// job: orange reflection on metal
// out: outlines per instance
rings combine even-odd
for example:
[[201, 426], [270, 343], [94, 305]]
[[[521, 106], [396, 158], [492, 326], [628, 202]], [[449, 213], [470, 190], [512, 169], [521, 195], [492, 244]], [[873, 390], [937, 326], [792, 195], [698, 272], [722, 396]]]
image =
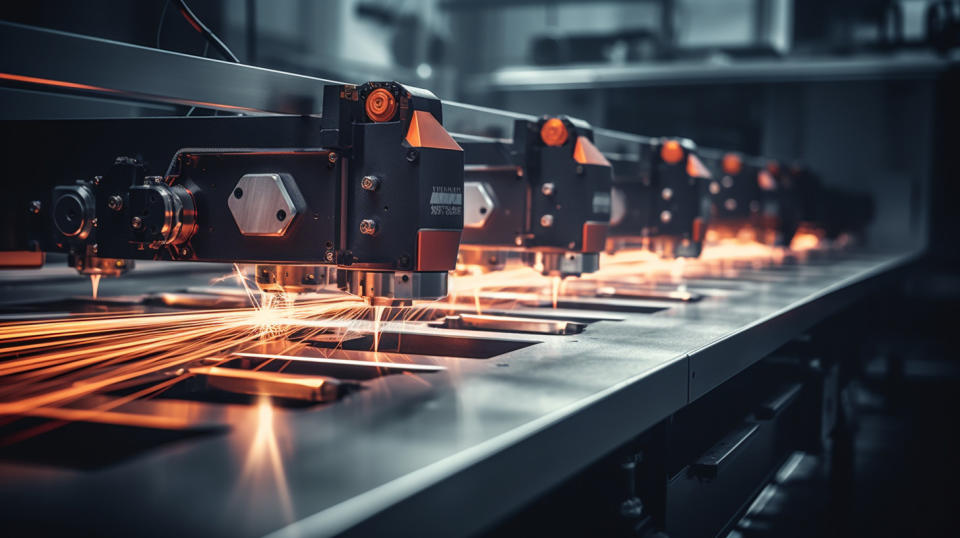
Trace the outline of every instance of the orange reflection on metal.
[[[242, 428], [237, 437], [241, 448], [246, 447], [243, 469], [235, 491], [237, 501], [243, 500], [250, 504], [276, 503], [286, 521], [294, 522], [293, 506], [284, 464], [281, 442], [288, 439], [287, 427], [268, 397], [261, 397], [257, 402], [252, 433], [248, 428]], [[243, 417], [237, 417], [237, 424], [245, 424], [250, 421], [245, 412]]]
[[[137, 96], [124, 91], [85, 84], [58, 80], [4, 73], [0, 73], [0, 79], [8, 80], [17, 82], [71, 89], [113, 94]], [[210, 108], [215, 108], [242, 111], [255, 111], [254, 109], [238, 106], [199, 101], [174, 100], [174, 101], [201, 107]], [[169, 102], [170, 100], [160, 99]]]

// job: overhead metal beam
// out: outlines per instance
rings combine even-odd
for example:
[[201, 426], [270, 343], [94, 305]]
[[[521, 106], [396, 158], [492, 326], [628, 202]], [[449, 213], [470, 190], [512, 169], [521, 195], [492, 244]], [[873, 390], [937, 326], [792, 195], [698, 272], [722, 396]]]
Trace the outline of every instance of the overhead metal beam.
[[80, 35], [5, 22], [0, 23], [0, 84], [49, 91], [98, 95], [137, 101], [157, 102], [224, 110], [239, 113], [319, 114], [321, 110], [323, 86], [339, 82], [189, 55]]
[[[92, 95], [120, 100], [171, 104], [229, 111], [233, 113], [315, 115], [321, 114], [323, 86], [341, 82], [190, 55], [64, 32], [5, 22], [0, 22], [0, 86], [73, 94]], [[443, 101], [444, 122], [451, 131], [474, 135], [510, 136], [515, 119], [536, 120], [534, 116], [455, 102]], [[634, 142], [644, 137], [608, 130], [596, 130], [599, 138]]]

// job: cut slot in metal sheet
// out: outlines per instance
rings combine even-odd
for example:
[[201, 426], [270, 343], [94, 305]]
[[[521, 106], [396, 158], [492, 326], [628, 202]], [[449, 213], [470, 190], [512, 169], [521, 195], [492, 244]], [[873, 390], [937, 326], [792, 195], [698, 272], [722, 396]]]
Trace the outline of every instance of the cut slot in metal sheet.
[[260, 395], [312, 402], [326, 402], [336, 400], [340, 392], [341, 384], [338, 380], [329, 377], [300, 375], [266, 371], [258, 371], [210, 366], [192, 368], [188, 371], [192, 374], [205, 377], [208, 386], [229, 392], [253, 395]]
[[493, 315], [461, 314], [457, 315], [447, 316], [429, 324], [430, 326], [451, 329], [517, 332], [556, 335], [577, 334], [582, 332], [586, 327], [586, 323], [564, 320]]
[[152, 301], [161, 303], [166, 306], [182, 308], [245, 308], [250, 306], [251, 304], [248, 298], [239, 296], [190, 293], [163, 292], [148, 298]]
[[373, 368], [392, 368], [406, 370], [431, 371], [441, 371], [447, 369], [442, 366], [411, 363], [396, 363], [376, 361], [368, 361], [348, 359], [343, 359], [309, 356], [302, 356], [238, 352], [232, 355], [239, 357], [284, 360], [358, 366], [365, 366]]
[[628, 288], [617, 288], [608, 286], [598, 288], [596, 295], [600, 297], [621, 298], [655, 300], [661, 300], [687, 302], [695, 302], [700, 300], [704, 297], [700, 294], [681, 289], [666, 290], [650, 288], [646, 289]]

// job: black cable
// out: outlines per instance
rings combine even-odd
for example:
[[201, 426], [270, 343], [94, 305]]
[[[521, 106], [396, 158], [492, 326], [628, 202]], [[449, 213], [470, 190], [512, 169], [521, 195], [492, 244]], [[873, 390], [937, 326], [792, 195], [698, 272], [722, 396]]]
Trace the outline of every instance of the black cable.
[[160, 43], [160, 38], [169, 5], [169, 0], [164, 0], [163, 4], [163, 8], [161, 12], [159, 22], [157, 28], [156, 35], [156, 39], [155, 48], [161, 48]]
[[192, 12], [184, 0], [176, 0], [179, 9], [181, 13], [195, 30], [202, 34], [205, 39], [225, 58], [239, 64], [239, 60], [227, 46]]

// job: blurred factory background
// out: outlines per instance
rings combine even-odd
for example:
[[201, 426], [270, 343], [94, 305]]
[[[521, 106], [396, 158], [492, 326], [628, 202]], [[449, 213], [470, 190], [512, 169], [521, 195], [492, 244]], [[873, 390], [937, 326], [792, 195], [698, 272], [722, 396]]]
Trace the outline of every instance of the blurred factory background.
[[[860, 177], [870, 177], [880, 218], [871, 223], [871, 236], [893, 244], [916, 242], [931, 233], [941, 252], [954, 250], [947, 230], [958, 223], [945, 204], [956, 191], [951, 182], [926, 185], [926, 178], [956, 174], [956, 165], [949, 158], [950, 125], [956, 125], [955, 75], [946, 68], [957, 59], [959, 8], [956, 1], [924, 0], [791, 1], [783, 0], [502, 1], [438, 0], [377, 1], [241, 0], [195, 0], [191, 6], [246, 64], [337, 80], [394, 80], [430, 89], [445, 99], [539, 115], [561, 111], [603, 127], [637, 133], [689, 137], [701, 145], [806, 162], [819, 171], [828, 184], [856, 188]], [[1, 19], [191, 54], [219, 57], [166, 3], [99, 0], [80, 3], [65, 1], [3, 4]], [[103, 101], [56, 97], [39, 99], [29, 91], [5, 90], [0, 112], [3, 118], [70, 117], [182, 114], [183, 110]], [[453, 133], [469, 129], [468, 120], [446, 122]], [[932, 210], [935, 226], [928, 231], [926, 217]], [[506, 136], [502, 129], [493, 129], [485, 135]]]
[[[800, 160], [818, 172], [825, 185], [872, 193], [875, 216], [866, 235], [871, 247], [926, 248], [925, 263], [895, 286], [837, 317], [861, 340], [852, 343], [835, 334], [836, 341], [864, 352], [857, 393], [846, 403], [859, 426], [850, 450], [858, 453], [850, 484], [833, 484], [809, 462], [795, 462], [801, 485], [779, 490], [776, 503], [755, 505], [748, 522], [733, 526], [735, 536], [818, 535], [949, 535], [950, 515], [960, 505], [951, 485], [959, 473], [951, 462], [960, 376], [953, 325], [960, 300], [960, 250], [954, 233], [960, 226], [960, 168], [955, 130], [960, 126], [960, 0], [656, 0], [612, 1], [462, 0], [190, 0], [190, 7], [246, 64], [341, 81], [393, 80], [429, 89], [445, 100], [537, 115], [561, 113], [581, 118], [598, 127], [647, 135], [688, 137], [702, 146], [776, 157], [785, 166]], [[62, 1], [0, 3], [1, 20], [218, 59], [218, 54], [163, 0]], [[0, 88], [0, 119], [87, 118], [219, 114], [211, 110], [42, 92], [14, 86]], [[580, 520], [571, 511], [596, 482], [595, 468], [491, 529], [493, 533], [522, 535], [544, 530], [609, 530]], [[482, 127], [451, 113], [443, 122], [449, 131], [505, 138], [512, 134], [497, 126]], [[821, 493], [856, 484], [857, 493], [827, 507]], [[131, 76], [150, 66], [130, 65]]]

